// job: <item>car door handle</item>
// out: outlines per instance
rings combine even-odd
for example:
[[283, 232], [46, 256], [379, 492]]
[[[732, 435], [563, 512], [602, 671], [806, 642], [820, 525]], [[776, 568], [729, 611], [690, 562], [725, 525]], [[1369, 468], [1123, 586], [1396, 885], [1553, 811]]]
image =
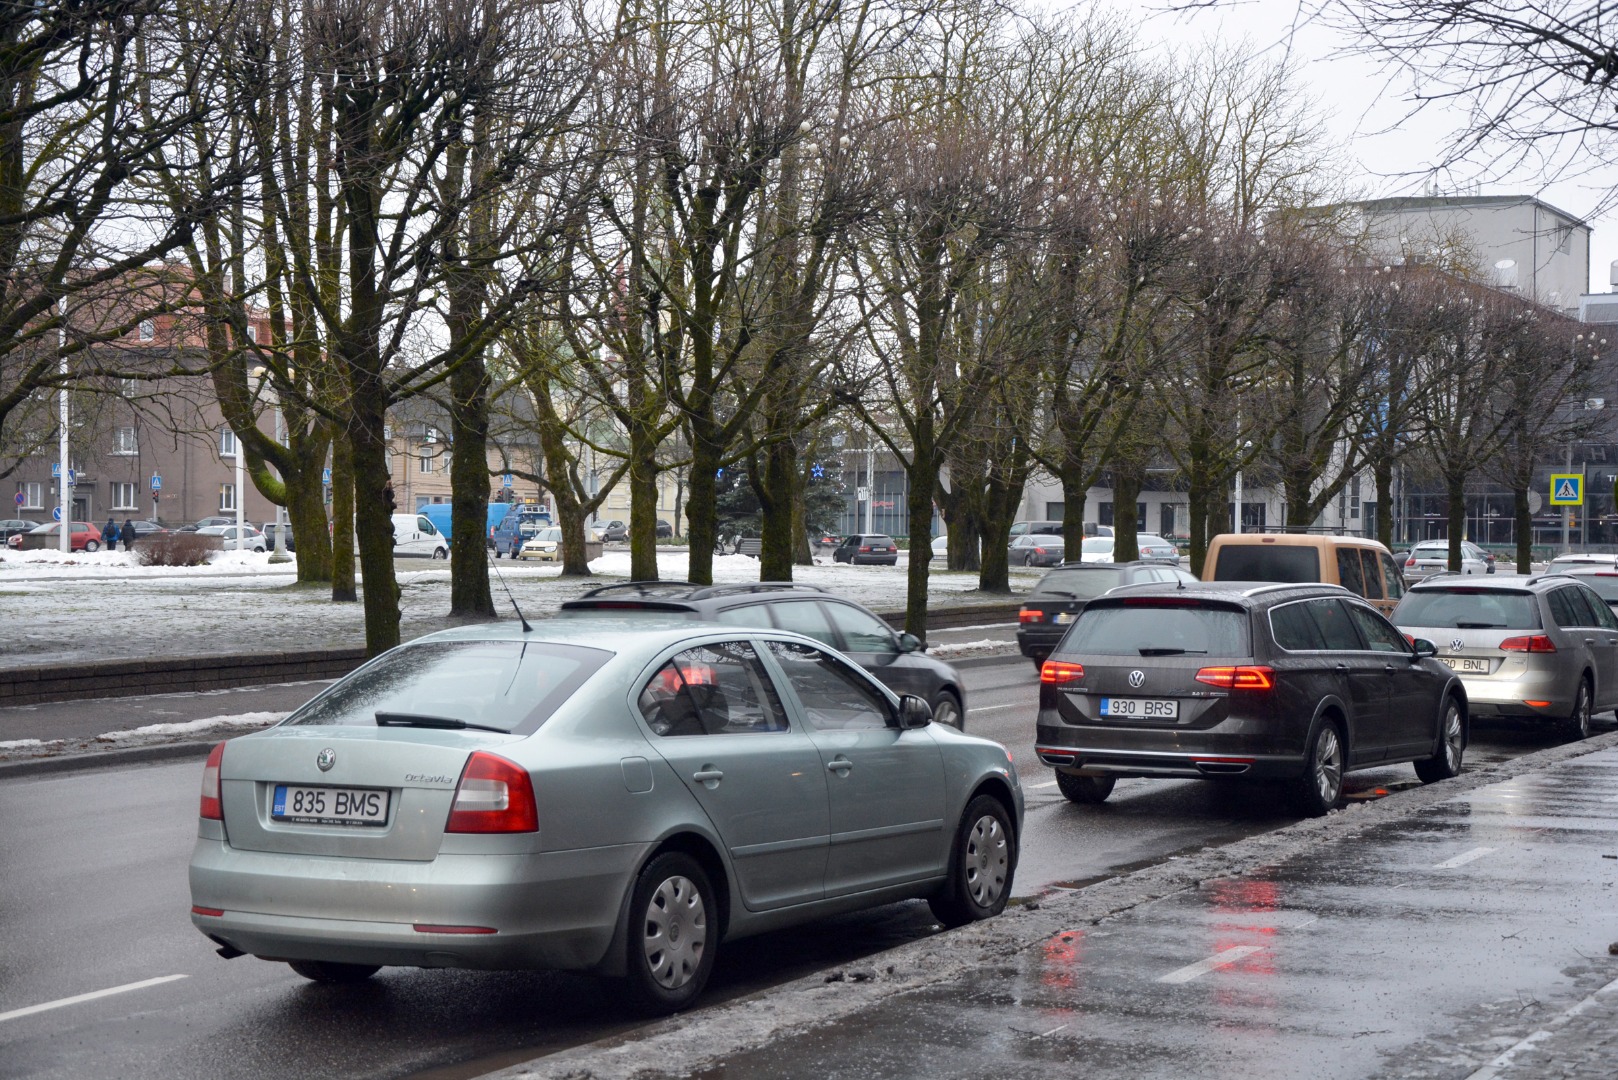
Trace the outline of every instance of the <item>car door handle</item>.
[[720, 770], [711, 766], [700, 770], [692, 774], [692, 780], [702, 783], [715, 782], [722, 780], [724, 773]]
[[1595, 639], [1588, 637], [1584, 639], [1584, 643], [1588, 645], [1592, 645], [1596, 644]]
[[845, 775], [853, 768], [853, 762], [841, 756], [829, 762], [826, 767], [830, 771], [836, 772], [840, 775]]
[[1397, 668], [1393, 665], [1389, 664], [1384, 666], [1385, 673], [1391, 674], [1395, 672]]
[[1349, 670], [1349, 666], [1345, 663], [1338, 663], [1334, 665], [1334, 670], [1340, 673], [1345, 673]]

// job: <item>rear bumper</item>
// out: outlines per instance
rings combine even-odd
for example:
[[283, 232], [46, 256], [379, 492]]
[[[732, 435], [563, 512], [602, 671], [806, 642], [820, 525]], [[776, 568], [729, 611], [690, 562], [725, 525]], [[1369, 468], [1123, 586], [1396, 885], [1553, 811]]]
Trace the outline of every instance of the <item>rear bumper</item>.
[[[1558, 671], [1526, 669], [1518, 675], [1503, 678], [1498, 675], [1487, 677], [1459, 677], [1468, 699], [1468, 710], [1472, 717], [1509, 716], [1557, 718], [1565, 717], [1572, 711], [1578, 683], [1572, 676]], [[1528, 701], [1550, 702], [1543, 706], [1529, 706]]]
[[896, 554], [892, 555], [854, 555], [849, 558], [850, 565], [880, 565], [893, 566], [897, 564], [898, 559]]
[[1067, 629], [1067, 625], [1043, 624], [1031, 624], [1019, 627], [1016, 637], [1021, 653], [1029, 658], [1046, 659], [1060, 642]]
[[1272, 733], [1253, 731], [1251, 722], [1235, 718], [1212, 729], [1197, 731], [1178, 729], [1103, 728], [1041, 723], [1037, 725], [1036, 754], [1046, 766], [1080, 774], [1126, 777], [1187, 777], [1237, 776], [1287, 778], [1301, 775], [1305, 757], [1300, 736], [1297, 746], [1286, 745]]
[[[239, 851], [216, 839], [199, 838], [189, 867], [192, 904], [224, 912], [219, 917], [192, 913], [192, 923], [212, 940], [261, 957], [393, 966], [586, 970], [602, 965], [615, 932], [622, 901], [651, 845], [632, 845], [527, 855], [442, 854], [430, 862], [405, 862]], [[493, 934], [419, 933], [415, 925], [490, 927]]]

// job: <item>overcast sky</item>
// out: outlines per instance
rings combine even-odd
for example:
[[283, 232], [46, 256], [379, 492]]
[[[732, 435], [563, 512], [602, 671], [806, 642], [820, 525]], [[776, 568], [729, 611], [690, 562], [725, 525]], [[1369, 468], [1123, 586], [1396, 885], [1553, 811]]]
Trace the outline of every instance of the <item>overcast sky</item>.
[[[1289, 48], [1305, 85], [1316, 98], [1335, 142], [1346, 150], [1350, 164], [1358, 166], [1351, 183], [1368, 197], [1426, 194], [1434, 181], [1422, 172], [1465, 117], [1457, 107], [1429, 107], [1411, 120], [1406, 86], [1384, 73], [1367, 57], [1347, 55], [1353, 42], [1332, 29], [1309, 23], [1297, 0], [1228, 0], [1210, 9], [1188, 12], [1171, 10], [1179, 0], [1145, 0], [1140, 4], [1096, 0], [1097, 4], [1123, 13], [1140, 25], [1144, 42], [1185, 49], [1212, 39], [1247, 43], [1280, 56]], [[1436, 179], [1442, 194], [1533, 195], [1575, 216], [1586, 217], [1598, 201], [1590, 177], [1546, 185], [1544, 177], [1525, 172], [1474, 189], [1476, 177], [1464, 173]], [[1618, 257], [1618, 221], [1611, 217], [1586, 220], [1592, 227], [1590, 291], [1610, 291], [1608, 265]], [[1063, 0], [1048, 0], [1055, 9], [1064, 6]]]

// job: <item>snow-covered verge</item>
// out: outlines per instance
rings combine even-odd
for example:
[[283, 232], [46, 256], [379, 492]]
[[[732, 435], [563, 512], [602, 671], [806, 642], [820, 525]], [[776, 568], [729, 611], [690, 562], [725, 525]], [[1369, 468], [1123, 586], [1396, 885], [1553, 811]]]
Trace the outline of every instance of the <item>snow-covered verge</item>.
[[[141, 567], [128, 552], [63, 555], [54, 551], [0, 551], [0, 656], [9, 662], [34, 665], [82, 661], [348, 647], [364, 644], [363, 611], [358, 603], [333, 604], [326, 589], [295, 586], [295, 564], [270, 565], [268, 554], [219, 552], [208, 566], [187, 568]], [[490, 585], [499, 618], [513, 618], [506, 585], [529, 620], [553, 614], [561, 603], [590, 589], [630, 579], [628, 550], [610, 550], [591, 564], [592, 578], [561, 578], [559, 567], [498, 560]], [[906, 592], [905, 567], [853, 567], [829, 562], [829, 554], [814, 566], [794, 568], [794, 580], [852, 598], [880, 611], [903, 608]], [[444, 562], [401, 560], [396, 565], [401, 594], [401, 631], [406, 640], [448, 626], [449, 570]], [[935, 569], [930, 578], [930, 601], [936, 605], [1006, 601], [975, 591], [976, 575]], [[758, 581], [759, 561], [745, 555], [716, 556], [713, 577], [718, 584]], [[685, 551], [659, 553], [659, 576], [665, 579], [684, 579], [688, 564]], [[1030, 588], [1038, 573], [1014, 572], [1013, 588]]]
[[249, 731], [262, 729], [280, 721], [288, 714], [282, 712], [251, 712], [241, 714], [217, 716], [182, 722], [151, 724], [127, 730], [108, 732], [93, 737], [48, 740], [30, 739], [0, 741], [0, 762], [43, 759], [68, 755], [91, 755], [101, 752], [173, 743], [223, 739]]

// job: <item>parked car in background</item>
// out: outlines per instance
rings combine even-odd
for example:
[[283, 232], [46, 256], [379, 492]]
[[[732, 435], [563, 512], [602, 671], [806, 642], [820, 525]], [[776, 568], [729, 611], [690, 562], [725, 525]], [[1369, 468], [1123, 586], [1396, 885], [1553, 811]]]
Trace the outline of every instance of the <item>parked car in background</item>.
[[1057, 772], [1058, 788], [1071, 802], [1099, 803], [1110, 794], [1118, 777], [1252, 778], [1286, 781], [1301, 813], [1320, 816], [1339, 804], [1345, 771], [1413, 761], [1419, 778], [1428, 783], [1459, 775], [1467, 736], [1467, 694], [1456, 674], [1435, 660], [1433, 642], [1410, 641], [1365, 601], [1336, 586], [1201, 583], [1135, 587], [1095, 599], [1087, 605], [1041, 669], [1036, 754]]
[[490, 530], [490, 543], [497, 557], [516, 557], [523, 544], [540, 530], [553, 526], [549, 513], [537, 507], [517, 506], [505, 514]]
[[655, 534], [658, 539], [671, 539], [675, 536], [673, 525], [669, 522], [663, 519], [658, 519], [655, 526]]
[[1618, 569], [1596, 565], [1570, 566], [1564, 569], [1558, 569], [1551, 572], [1572, 578], [1588, 586], [1610, 607], [1618, 611]]
[[5, 519], [0, 521], [0, 541], [8, 541], [11, 536], [27, 532], [40, 526], [42, 522], [26, 519]]
[[394, 557], [422, 557], [439, 560], [448, 559], [449, 547], [447, 539], [426, 515], [419, 513], [391, 514], [394, 537]]
[[636, 612], [665, 619], [677, 611], [691, 618], [733, 625], [784, 629], [811, 637], [849, 656], [896, 694], [913, 694], [929, 702], [937, 722], [962, 728], [965, 714], [964, 682], [955, 667], [929, 655], [914, 635], [897, 633], [878, 615], [857, 603], [802, 584], [764, 582], [700, 587], [686, 582], [631, 582], [600, 587], [561, 605], [562, 613]]
[[1364, 598], [1385, 614], [1391, 612], [1405, 592], [1405, 581], [1389, 550], [1377, 541], [1357, 536], [1293, 533], [1218, 534], [1211, 540], [1202, 570], [1203, 581], [1303, 583], [1314, 582], [1339, 585]]
[[602, 541], [610, 543], [621, 542], [627, 542], [629, 538], [627, 523], [621, 520], [610, 520], [601, 527], [600, 532]]
[[855, 534], [845, 538], [833, 553], [834, 562], [845, 562], [851, 565], [896, 565], [898, 557], [897, 543], [890, 537], [883, 534]]
[[[1140, 561], [1156, 562], [1179, 566], [1181, 558], [1178, 548], [1171, 542], [1156, 534], [1148, 533], [1137, 533], [1137, 548]], [[1081, 561], [1103, 563], [1113, 562], [1116, 543], [1115, 535], [1086, 538], [1081, 549]]]
[[1567, 568], [1592, 566], [1618, 570], [1618, 556], [1611, 553], [1579, 552], [1570, 552], [1553, 557], [1548, 564], [1548, 572], [1558, 572]]
[[1113, 537], [1091, 537], [1086, 539], [1081, 543], [1080, 561], [1084, 563], [1111, 563], [1113, 554]]
[[[12, 534], [6, 542], [10, 548], [21, 550], [38, 549], [58, 549], [60, 540], [60, 523], [53, 522], [42, 524], [25, 532]], [[70, 523], [69, 542], [71, 551], [96, 552], [102, 545], [102, 537], [99, 527], [92, 523], [76, 521]]]
[[527, 539], [517, 553], [516, 558], [525, 561], [559, 561], [561, 557], [562, 529], [553, 526], [540, 529]]
[[[202, 526], [194, 531], [199, 535], [217, 538], [222, 549], [229, 551], [238, 549], [237, 538], [237, 527], [233, 525]], [[257, 528], [245, 524], [241, 529], [241, 549], [264, 553], [266, 549], [265, 537]]]
[[[1408, 583], [1449, 570], [1449, 540], [1422, 541], [1411, 548], [1401, 566], [1403, 576]], [[1494, 556], [1475, 544], [1464, 539], [1461, 543], [1462, 567], [1459, 573], [1466, 575], [1491, 574], [1495, 572]]]
[[1393, 614], [1394, 623], [1407, 634], [1437, 642], [1439, 660], [1458, 674], [1466, 689], [1472, 716], [1506, 716], [1537, 719], [1578, 740], [1589, 736], [1592, 714], [1618, 706], [1618, 616], [1585, 581], [1557, 573], [1523, 578], [1504, 578], [1488, 584], [1467, 582], [1455, 576], [1437, 577], [1413, 585]]
[[1062, 521], [1018, 521], [1013, 523], [1008, 534], [1009, 539], [1013, 541], [1022, 536], [1031, 534], [1062, 535], [1064, 526]]
[[1012, 892], [1025, 804], [1006, 748], [931, 722], [923, 700], [895, 695], [847, 660], [800, 634], [684, 622], [640, 627], [621, 617], [544, 622], [530, 633], [499, 623], [440, 632], [393, 649], [332, 686], [280, 724], [215, 746], [203, 769], [198, 833], [189, 868], [193, 924], [224, 949], [283, 961], [304, 978], [328, 984], [358, 984], [384, 966], [563, 969], [618, 975], [641, 1006], [667, 1013], [687, 1007], [700, 995], [724, 941], [879, 904], [921, 897], [949, 927], [996, 916]]
[[274, 550], [276, 546], [276, 530], [285, 530], [284, 550], [288, 552], [295, 552], [294, 536], [290, 523], [265, 522], [261, 527], [261, 531], [265, 538], [267, 550]]
[[1009, 565], [1025, 567], [1060, 565], [1064, 560], [1064, 541], [1062, 536], [1057, 534], [1026, 533], [1012, 540], [1007, 552]]
[[233, 516], [210, 516], [180, 527], [177, 532], [195, 532], [205, 528], [227, 525], [234, 525], [237, 519]]
[[1138, 561], [1123, 564], [1066, 563], [1044, 575], [1020, 607], [1017, 635], [1019, 650], [1039, 668], [1086, 605], [1092, 600], [1115, 588], [1146, 583], [1194, 583], [1198, 579], [1180, 568]]
[[[171, 530], [152, 520], [138, 519], [127, 522], [134, 527], [136, 541], [142, 540], [152, 535], [165, 534]], [[120, 541], [124, 539], [122, 535], [124, 524], [120, 524]]]

